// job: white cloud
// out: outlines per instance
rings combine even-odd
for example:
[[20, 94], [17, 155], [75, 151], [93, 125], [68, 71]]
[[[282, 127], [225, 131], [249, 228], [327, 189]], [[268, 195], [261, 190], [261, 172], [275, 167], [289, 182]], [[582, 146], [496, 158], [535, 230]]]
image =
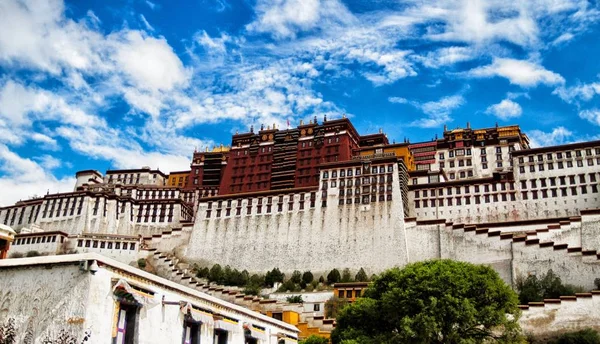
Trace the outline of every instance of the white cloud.
[[155, 30], [153, 26], [149, 23], [143, 14], [140, 14], [140, 19], [144, 25], [145, 27], [148, 31], [153, 31]]
[[70, 104], [62, 97], [45, 90], [33, 87], [27, 87], [19, 83], [9, 79], [4, 85], [0, 85], [0, 118], [4, 118], [15, 126], [29, 126], [35, 121], [49, 121], [56, 120], [64, 123], [81, 126], [105, 126], [105, 121], [97, 116], [88, 114], [79, 108]]
[[422, 111], [427, 116], [413, 121], [408, 125], [423, 128], [435, 128], [452, 121], [450, 114], [465, 103], [465, 98], [461, 95], [454, 95], [452, 96], [447, 96], [442, 98], [437, 101], [431, 101], [422, 103], [414, 101], [410, 101], [404, 98], [396, 97], [387, 98], [390, 102], [404, 104], [408, 104]]
[[102, 68], [102, 58], [97, 49], [103, 45], [99, 43], [102, 36], [91, 30], [82, 22], [78, 23], [63, 16], [64, 5], [61, 0], [38, 1], [34, 0], [8, 0], [0, 2], [0, 62], [18, 66], [28, 66], [55, 74], [59, 74], [64, 68], [69, 69], [87, 70], [91, 72]]
[[505, 58], [495, 58], [491, 64], [473, 69], [465, 74], [469, 76], [479, 78], [485, 78], [497, 76], [503, 77], [509, 80], [511, 84], [515, 84], [524, 87], [531, 87], [539, 85], [537, 84], [556, 85], [563, 84], [565, 81], [561, 75], [548, 70], [536, 63], [530, 61]]
[[405, 104], [409, 103], [409, 102], [406, 98], [400, 97], [390, 97], [389, 96], [388, 101], [392, 103]]
[[558, 145], [569, 143], [575, 141], [574, 139], [573, 132], [572, 132], [564, 127], [560, 126], [555, 128], [550, 132], [545, 132], [536, 129], [528, 131], [527, 133], [530, 140], [530, 145], [532, 148], [549, 146]]
[[595, 125], [596, 125], [600, 126], [600, 109], [596, 108], [592, 108], [594, 109], [589, 109], [583, 110], [579, 112], [579, 117], [586, 120]]
[[424, 56], [418, 57], [418, 60], [422, 62], [426, 67], [434, 68], [438, 68], [451, 65], [457, 63], [471, 60], [477, 57], [472, 48], [454, 46], [452, 47], [441, 48], [437, 50], [429, 52]]
[[579, 84], [574, 86], [568, 87], [561, 86], [556, 89], [553, 93], [559, 96], [563, 100], [568, 103], [572, 103], [581, 101], [586, 102], [592, 100], [593, 96], [600, 95], [600, 82], [592, 82], [594, 83], [583, 84]]
[[52, 170], [57, 168], [61, 166], [62, 162], [56, 158], [52, 156], [48, 155], [43, 155], [38, 157], [34, 157], [35, 160], [39, 162], [39, 163], [44, 169], [48, 170]]
[[262, 33], [268, 33], [277, 38], [294, 38], [298, 32], [307, 31], [317, 28], [328, 28], [333, 25], [346, 24], [354, 20], [353, 14], [338, 0], [259, 0], [254, 8], [257, 15], [256, 20], [247, 26], [247, 30]]
[[487, 114], [491, 114], [503, 120], [506, 120], [520, 117], [522, 113], [522, 109], [519, 104], [509, 99], [503, 99], [500, 103], [489, 106], [485, 111]]
[[32, 140], [41, 144], [43, 145], [40, 148], [47, 150], [57, 151], [59, 148], [58, 144], [56, 140], [46, 135], [39, 133], [34, 132], [30, 134], [31, 141]]
[[0, 171], [5, 172], [0, 177], [0, 190], [2, 190], [2, 197], [0, 197], [0, 205], [9, 205], [14, 203], [19, 200], [24, 200], [36, 195], [40, 196], [45, 194], [48, 191], [52, 193], [69, 191], [73, 189], [75, 182], [75, 178], [71, 177], [67, 177], [58, 179], [39, 164], [30, 159], [24, 158], [11, 151], [7, 146], [0, 144]]
[[114, 58], [120, 70], [122, 70], [131, 84], [139, 89], [153, 91], [169, 91], [176, 87], [186, 86], [189, 80], [190, 72], [186, 70], [179, 58], [164, 38], [158, 38], [150, 37], [139, 31], [129, 31], [118, 34], [114, 34], [109, 37], [113, 44], [115, 49]]

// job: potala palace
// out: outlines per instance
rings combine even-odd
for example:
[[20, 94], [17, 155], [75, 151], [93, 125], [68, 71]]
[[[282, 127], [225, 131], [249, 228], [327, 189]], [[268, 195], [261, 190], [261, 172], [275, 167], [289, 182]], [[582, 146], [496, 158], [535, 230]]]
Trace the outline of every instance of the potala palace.
[[[390, 142], [384, 132], [360, 136], [348, 118], [320, 121], [316, 118], [289, 130], [266, 126], [233, 135], [230, 145], [194, 152], [189, 170], [168, 173], [146, 167], [134, 170], [78, 171], [73, 191], [23, 201], [0, 209], [0, 222], [16, 231], [7, 255], [32, 251], [53, 255], [64, 253], [100, 254], [110, 260], [103, 269], [125, 271], [130, 263], [146, 257], [161, 259], [167, 269], [178, 259], [207, 266], [217, 263], [252, 272], [265, 272], [277, 267], [287, 274], [295, 270], [309, 270], [320, 275], [334, 268], [364, 269], [370, 274], [425, 259], [445, 258], [491, 265], [506, 282], [514, 286], [518, 278], [554, 271], [564, 281], [592, 291], [600, 270], [600, 141], [585, 142], [531, 149], [527, 135], [517, 126], [445, 129], [442, 136], [426, 142]], [[600, 317], [598, 293], [590, 292], [551, 302], [523, 306], [522, 326], [535, 332], [587, 321], [598, 324]], [[229, 291], [212, 287], [211, 294], [268, 315], [278, 306]], [[174, 267], [172, 277], [178, 282], [209, 291], [210, 285], [203, 286]], [[268, 326], [278, 327], [283, 337], [293, 338], [297, 335], [280, 323], [272, 325], [259, 318], [255, 325], [263, 333]], [[312, 316], [313, 327], [328, 328], [327, 319]], [[311, 326], [303, 326], [302, 311], [293, 324], [303, 332]]]

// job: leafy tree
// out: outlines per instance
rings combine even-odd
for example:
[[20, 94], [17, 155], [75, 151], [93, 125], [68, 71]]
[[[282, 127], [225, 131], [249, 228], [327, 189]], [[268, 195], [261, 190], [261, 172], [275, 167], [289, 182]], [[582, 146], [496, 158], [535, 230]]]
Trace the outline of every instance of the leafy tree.
[[529, 302], [537, 302], [547, 298], [557, 299], [565, 295], [573, 295], [581, 289], [569, 284], [563, 285], [561, 279], [550, 270], [539, 278], [532, 274], [525, 279], [519, 278], [517, 282], [517, 289], [519, 292], [519, 302], [522, 304], [526, 304]]
[[309, 284], [313, 282], [314, 278], [313, 274], [309, 271], [307, 271], [303, 273], [302, 277], [302, 281], [304, 281], [304, 283]]
[[283, 282], [285, 276], [278, 268], [274, 268], [272, 271], [268, 272], [265, 276], [265, 285], [269, 287], [273, 287], [274, 284], [278, 282]]
[[366, 273], [362, 267], [361, 267], [359, 271], [357, 273], [355, 277], [355, 281], [360, 282], [366, 282], [368, 281], [368, 277]]
[[382, 273], [366, 291], [364, 296], [352, 304], [342, 309], [337, 319], [337, 326], [332, 335], [333, 344], [355, 341], [357, 343], [414, 343], [426, 344], [443, 343], [447, 344], [488, 343], [496, 341], [506, 343], [516, 342], [520, 335], [518, 323], [518, 297], [500, 278], [494, 270], [486, 266], [448, 260], [431, 260], [408, 265], [402, 269], [395, 268]]
[[325, 283], [325, 278], [322, 276], [320, 276], [318, 282], [319, 283]]
[[331, 270], [327, 276], [327, 282], [328, 284], [332, 284], [340, 282], [341, 278], [340, 272], [337, 269], [333, 268], [335, 269]]
[[596, 287], [597, 290], [600, 290], [600, 278], [596, 278], [594, 281], [594, 283]]
[[243, 291], [244, 294], [249, 295], [253, 295], [257, 296], [260, 294], [261, 290], [260, 286], [256, 285], [247, 285]]
[[595, 331], [591, 329], [584, 329], [584, 330], [573, 332], [563, 334], [555, 340], [550, 342], [552, 344], [600, 344], [600, 335]]
[[277, 291], [282, 292], [283, 292], [292, 291], [290, 292], [300, 291], [300, 290], [299, 286], [294, 283], [290, 280], [288, 280], [281, 285]]
[[300, 295], [294, 295], [296, 296], [291, 296], [286, 299], [288, 303], [302, 303], [304, 302], [302, 296]]
[[298, 284], [301, 282], [302, 278], [302, 274], [300, 271], [296, 270], [295, 271], [294, 270], [290, 279], [293, 283]]
[[196, 277], [201, 278], [208, 278], [210, 273], [210, 271], [208, 267], [202, 267], [204, 268], [200, 268], [197, 270]]
[[342, 273], [341, 282], [347, 283], [348, 282], [352, 282], [352, 276], [350, 270], [347, 268], [345, 268]]
[[338, 315], [341, 310], [349, 304], [348, 300], [344, 298], [340, 298], [336, 296], [333, 296], [333, 297], [326, 301], [324, 309], [325, 311], [325, 316], [328, 318], [337, 318]]
[[266, 286], [265, 283], [265, 278], [263, 275], [253, 274], [254, 275], [250, 276], [248, 283], [250, 285], [262, 286]]
[[327, 338], [321, 337], [314, 335], [312, 335], [303, 340], [299, 341], [299, 344], [329, 344], [329, 340]]
[[220, 265], [218, 264], [214, 264], [209, 271], [209, 273], [208, 277], [209, 281], [219, 283], [222, 281], [223, 277], [223, 271]]

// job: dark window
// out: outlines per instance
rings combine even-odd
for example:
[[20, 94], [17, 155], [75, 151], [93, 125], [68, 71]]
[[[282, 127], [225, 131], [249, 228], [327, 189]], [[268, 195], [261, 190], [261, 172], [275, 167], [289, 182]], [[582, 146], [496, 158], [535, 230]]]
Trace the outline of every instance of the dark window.
[[117, 323], [117, 331], [116, 336], [114, 339], [114, 344], [133, 344], [137, 342], [136, 338], [137, 336], [136, 320], [138, 311], [138, 307], [131, 305], [120, 303], [120, 307], [119, 312]]

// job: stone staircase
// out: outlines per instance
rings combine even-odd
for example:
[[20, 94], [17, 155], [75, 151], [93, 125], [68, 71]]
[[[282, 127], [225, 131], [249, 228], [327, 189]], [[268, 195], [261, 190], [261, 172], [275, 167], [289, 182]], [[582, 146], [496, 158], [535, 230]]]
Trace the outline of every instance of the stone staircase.
[[[594, 276], [600, 277], [600, 252], [582, 247], [579, 237], [579, 231], [573, 230], [572, 226], [582, 219], [574, 217], [569, 220], [562, 220], [557, 223], [548, 224], [542, 228], [524, 231], [505, 231], [495, 228], [481, 227], [474, 225], [453, 224], [445, 228], [452, 228], [447, 234], [451, 244], [446, 253], [450, 258], [477, 263], [502, 262], [506, 263], [510, 260], [512, 272], [512, 279], [516, 278], [515, 273], [524, 276], [531, 274], [541, 275], [552, 269], [566, 283], [577, 285], [589, 290], [593, 288]], [[486, 261], [486, 255], [493, 257]], [[559, 260], [556, 255], [562, 255]], [[473, 257], [478, 257], [475, 262]]]
[[183, 285], [197, 290], [218, 298], [255, 311], [265, 314], [276, 312], [292, 311], [296, 312], [300, 315], [298, 323], [294, 324], [301, 330], [301, 335], [305, 334], [309, 335], [314, 334], [328, 337], [335, 326], [335, 319], [326, 319], [322, 316], [315, 316], [304, 313], [301, 305], [271, 299], [267, 299], [257, 296], [244, 294], [241, 288], [233, 286], [224, 286], [209, 283], [206, 279], [197, 278], [191, 271], [189, 264], [181, 262], [177, 257], [163, 252], [155, 248], [146, 248], [149, 253], [148, 257], [157, 275]]
[[156, 249], [165, 252], [169, 252], [188, 244], [190, 239], [193, 227], [193, 223], [182, 223], [182, 226], [178, 228], [173, 228], [151, 236], [142, 237], [142, 244], [145, 249]]

